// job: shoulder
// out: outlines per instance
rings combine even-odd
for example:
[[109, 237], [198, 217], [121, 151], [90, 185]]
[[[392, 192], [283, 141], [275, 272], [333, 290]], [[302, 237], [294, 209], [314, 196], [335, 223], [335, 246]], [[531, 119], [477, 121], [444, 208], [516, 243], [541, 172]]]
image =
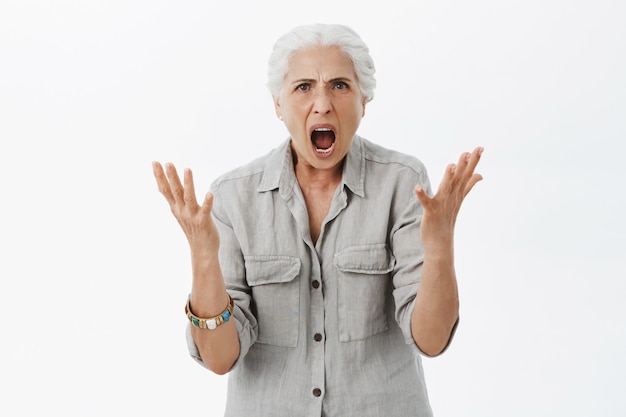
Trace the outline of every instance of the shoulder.
[[426, 168], [423, 162], [416, 157], [399, 151], [387, 148], [364, 138], [360, 138], [363, 148], [363, 155], [365, 160], [373, 165], [377, 165], [386, 166], [386, 168], [394, 167], [396, 169], [412, 171], [418, 176], [422, 176], [426, 175]]
[[280, 165], [276, 166], [276, 161], [282, 160], [287, 143], [285, 142], [279, 146], [271, 150], [266, 154], [252, 160], [245, 164], [225, 172], [215, 179], [212, 184], [211, 188], [216, 191], [223, 187], [234, 186], [240, 187], [245, 185], [254, 186], [258, 186], [264, 174], [267, 170], [280, 170]]

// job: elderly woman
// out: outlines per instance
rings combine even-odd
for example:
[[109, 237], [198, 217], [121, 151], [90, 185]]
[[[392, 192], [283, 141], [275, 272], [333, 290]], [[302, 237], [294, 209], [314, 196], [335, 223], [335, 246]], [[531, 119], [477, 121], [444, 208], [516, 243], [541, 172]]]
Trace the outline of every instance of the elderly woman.
[[456, 164], [448, 165], [438, 192], [433, 196], [425, 168], [418, 159], [382, 147], [355, 134], [375, 89], [374, 66], [367, 47], [355, 32], [342, 25], [313, 25], [295, 28], [276, 42], [269, 63], [269, 85], [277, 116], [284, 122], [290, 137], [270, 153], [217, 179], [201, 205], [197, 203], [191, 170], [185, 169], [182, 183], [173, 164], [152, 165], [158, 186], [188, 239], [192, 260], [193, 282], [186, 310], [189, 320], [188, 343], [191, 356], [217, 374], [229, 373], [226, 416], [300, 417], [304, 416], [373, 417], [431, 416], [420, 356], [440, 355], [450, 342], [458, 319], [458, 296], [453, 257], [453, 235], [456, 218], [464, 197], [482, 177], [474, 172], [483, 149], [463, 154]]

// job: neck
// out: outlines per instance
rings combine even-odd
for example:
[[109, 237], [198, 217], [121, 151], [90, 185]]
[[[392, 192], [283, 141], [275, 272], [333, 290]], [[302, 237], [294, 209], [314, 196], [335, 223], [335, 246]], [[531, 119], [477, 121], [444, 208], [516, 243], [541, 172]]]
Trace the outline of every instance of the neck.
[[334, 190], [341, 181], [343, 169], [343, 162], [332, 168], [328, 169], [318, 169], [295, 161], [295, 172], [297, 180], [301, 187], [305, 187], [311, 189], [326, 190], [330, 189]]

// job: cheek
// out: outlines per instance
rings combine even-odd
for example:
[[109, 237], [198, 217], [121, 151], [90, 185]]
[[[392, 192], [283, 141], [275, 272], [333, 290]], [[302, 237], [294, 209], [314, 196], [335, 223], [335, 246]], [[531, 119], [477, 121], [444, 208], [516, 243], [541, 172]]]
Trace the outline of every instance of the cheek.
[[292, 113], [290, 113], [288, 118], [284, 119], [286, 127], [292, 139], [299, 144], [303, 144], [308, 143], [310, 139], [307, 137], [305, 124], [302, 119], [298, 117]]
[[288, 116], [290, 119], [297, 120], [301, 117], [302, 110], [301, 109], [302, 106], [295, 100], [286, 100], [288, 101], [283, 101], [282, 106], [282, 111], [284, 116]]

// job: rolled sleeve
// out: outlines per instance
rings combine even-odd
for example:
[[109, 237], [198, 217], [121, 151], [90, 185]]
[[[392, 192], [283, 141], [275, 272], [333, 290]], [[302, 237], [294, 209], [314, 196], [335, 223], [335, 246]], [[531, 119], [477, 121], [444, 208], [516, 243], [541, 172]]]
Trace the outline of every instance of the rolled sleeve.
[[245, 263], [241, 248], [234, 231], [232, 223], [227, 215], [228, 209], [224, 203], [225, 196], [216, 187], [213, 211], [213, 218], [220, 235], [220, 248], [219, 255], [220, 265], [227, 290], [234, 302], [233, 318], [236, 324], [239, 338], [240, 348], [238, 359], [235, 365], [247, 354], [250, 348], [256, 341], [258, 333], [257, 319], [252, 311], [252, 299], [251, 290], [246, 279]]
[[397, 194], [403, 196], [394, 206], [395, 219], [390, 241], [392, 251], [396, 259], [396, 263], [393, 274], [393, 282], [394, 288], [393, 295], [395, 303], [395, 318], [402, 331], [406, 344], [414, 344], [411, 329], [411, 318], [420, 281], [424, 256], [424, 249], [421, 240], [420, 229], [423, 209], [413, 190], [415, 185], [419, 184], [431, 195], [430, 183], [425, 171], [418, 166], [413, 175], [404, 175], [404, 181], [398, 185], [400, 190], [405, 190]]
[[[235, 368], [240, 363], [242, 358], [246, 356], [250, 348], [254, 342], [252, 336], [256, 333], [248, 329], [250, 323], [245, 317], [245, 313], [243, 313], [242, 309], [235, 305], [232, 317], [234, 320], [238, 334], [240, 347], [239, 356], [231, 368], [231, 370]], [[191, 325], [187, 323], [186, 332], [186, 339], [189, 355], [197, 362], [205, 368], [209, 369], [200, 356], [199, 351], [191, 335]]]
[[188, 323], [186, 327], [186, 340], [189, 353], [192, 358], [197, 362], [204, 367], [208, 369], [207, 365], [203, 361], [200, 355], [196, 345], [192, 337], [190, 324]]

